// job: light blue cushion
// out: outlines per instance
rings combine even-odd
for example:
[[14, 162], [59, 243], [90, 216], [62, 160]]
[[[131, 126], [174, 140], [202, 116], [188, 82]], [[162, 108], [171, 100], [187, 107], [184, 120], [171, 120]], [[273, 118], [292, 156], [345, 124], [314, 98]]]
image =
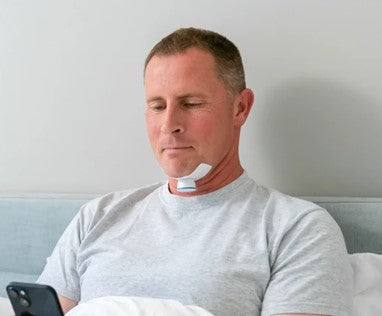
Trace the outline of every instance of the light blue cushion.
[[65, 196], [40, 196], [38, 197], [29, 196], [25, 197], [0, 197], [0, 296], [5, 296], [5, 286], [11, 281], [35, 281], [36, 277], [40, 274], [45, 264], [47, 258], [52, 251], [57, 241], [70, 221], [82, 205], [88, 201], [88, 198]]

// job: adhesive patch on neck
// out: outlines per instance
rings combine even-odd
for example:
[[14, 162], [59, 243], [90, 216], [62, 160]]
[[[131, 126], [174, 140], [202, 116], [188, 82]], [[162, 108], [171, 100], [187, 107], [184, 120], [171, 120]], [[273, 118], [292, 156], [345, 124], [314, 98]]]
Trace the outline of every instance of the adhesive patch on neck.
[[177, 191], [182, 192], [192, 192], [196, 190], [196, 181], [204, 177], [211, 170], [212, 166], [209, 165], [204, 163], [201, 163], [190, 175], [178, 178], [175, 178], [178, 180], [177, 185]]
[[182, 179], [178, 179], [177, 186], [177, 191], [186, 192], [191, 192], [196, 190], [196, 184], [194, 180], [190, 178], [186, 178]]

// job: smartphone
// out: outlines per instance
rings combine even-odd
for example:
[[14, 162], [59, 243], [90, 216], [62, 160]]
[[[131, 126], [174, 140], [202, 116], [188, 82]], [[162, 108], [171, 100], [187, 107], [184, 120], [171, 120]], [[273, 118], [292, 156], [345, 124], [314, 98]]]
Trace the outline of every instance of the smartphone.
[[55, 290], [51, 286], [32, 283], [12, 282], [7, 285], [6, 290], [14, 310], [16, 316], [64, 316]]

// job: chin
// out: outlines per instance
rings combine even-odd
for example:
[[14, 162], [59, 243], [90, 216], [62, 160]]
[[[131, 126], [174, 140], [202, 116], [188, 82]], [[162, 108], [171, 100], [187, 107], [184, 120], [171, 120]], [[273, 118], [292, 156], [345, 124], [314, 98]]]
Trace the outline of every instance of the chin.
[[162, 167], [164, 172], [168, 177], [173, 178], [178, 178], [186, 176], [192, 173], [195, 169], [196, 168], [168, 168]]
[[186, 173], [188, 172], [180, 172], [170, 171], [172, 172], [164, 170], [165, 174], [170, 178], [179, 178], [187, 175], [191, 172]]

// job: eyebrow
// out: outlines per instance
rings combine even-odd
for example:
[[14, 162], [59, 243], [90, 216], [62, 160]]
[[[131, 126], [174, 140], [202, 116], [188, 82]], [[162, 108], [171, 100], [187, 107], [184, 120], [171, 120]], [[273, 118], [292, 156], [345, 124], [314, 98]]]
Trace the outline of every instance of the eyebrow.
[[[178, 100], [182, 100], [191, 98], [206, 99], [207, 99], [207, 96], [201, 93], [188, 93], [181, 95], [177, 97]], [[156, 97], [152, 97], [147, 100], [147, 103], [149, 103], [157, 101], [163, 101], [164, 99], [165, 98], [158, 96], [154, 96]]]
[[160, 101], [165, 100], [161, 97], [154, 97], [147, 99], [147, 101], [145, 102], [150, 103], [156, 101]]

